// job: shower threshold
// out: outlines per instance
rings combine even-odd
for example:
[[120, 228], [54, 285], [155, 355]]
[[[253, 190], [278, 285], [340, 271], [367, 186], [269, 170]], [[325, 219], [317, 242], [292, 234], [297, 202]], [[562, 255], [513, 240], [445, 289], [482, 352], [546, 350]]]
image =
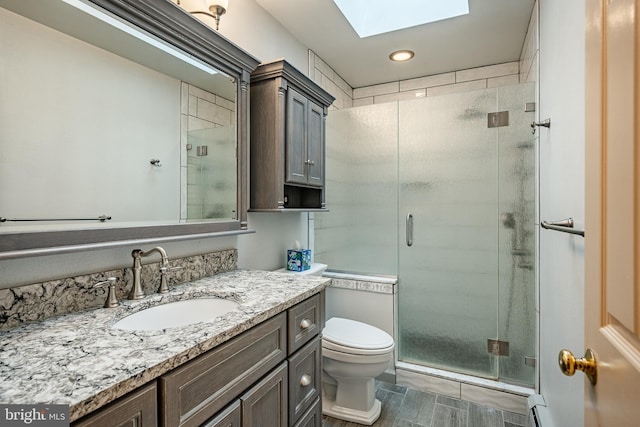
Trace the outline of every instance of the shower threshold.
[[495, 407], [499, 409], [526, 415], [528, 411], [527, 397], [536, 393], [534, 389], [452, 372], [398, 361], [396, 365], [396, 384], [406, 386], [423, 391], [441, 394], [454, 398]]

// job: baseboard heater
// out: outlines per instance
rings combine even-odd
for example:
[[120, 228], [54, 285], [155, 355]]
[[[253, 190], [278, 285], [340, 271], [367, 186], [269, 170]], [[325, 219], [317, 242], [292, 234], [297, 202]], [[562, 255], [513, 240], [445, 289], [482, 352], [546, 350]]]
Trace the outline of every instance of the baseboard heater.
[[538, 394], [534, 394], [529, 396], [527, 400], [529, 409], [529, 414], [528, 427], [553, 427], [549, 411], [544, 400], [543, 396]]

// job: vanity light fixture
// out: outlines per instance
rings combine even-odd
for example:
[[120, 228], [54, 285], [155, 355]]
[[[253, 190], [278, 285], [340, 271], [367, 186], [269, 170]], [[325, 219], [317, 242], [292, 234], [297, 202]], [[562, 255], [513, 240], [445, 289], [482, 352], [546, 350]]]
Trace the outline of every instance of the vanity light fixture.
[[225, 14], [228, 8], [228, 0], [177, 0], [177, 4], [190, 13], [199, 17], [206, 23], [210, 25], [207, 18], [212, 18], [215, 22], [215, 29], [219, 31], [219, 24], [221, 15]]
[[396, 62], [404, 62], [409, 60], [413, 58], [415, 54], [413, 51], [409, 50], [397, 50], [399, 51], [392, 52], [389, 56], [390, 60]]

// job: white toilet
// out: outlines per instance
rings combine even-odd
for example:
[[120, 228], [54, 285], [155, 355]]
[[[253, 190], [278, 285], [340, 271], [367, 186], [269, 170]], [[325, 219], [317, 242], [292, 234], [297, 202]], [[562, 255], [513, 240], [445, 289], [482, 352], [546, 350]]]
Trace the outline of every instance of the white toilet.
[[[374, 379], [385, 371], [393, 357], [394, 341], [389, 334], [371, 325], [353, 320], [337, 317], [328, 320], [323, 330], [322, 347], [323, 370], [322, 375], [322, 413], [334, 418], [371, 426], [379, 417], [381, 412], [381, 402], [375, 398], [375, 384]], [[289, 271], [283, 268], [276, 271], [292, 274], [322, 276], [327, 267], [327, 264], [312, 263], [310, 270], [299, 272]]]
[[328, 320], [322, 333], [323, 381], [323, 413], [334, 418], [369, 425], [373, 424], [380, 416], [381, 402], [375, 398], [375, 387], [374, 378], [384, 372], [393, 356], [394, 340], [389, 334], [371, 325], [348, 319], [335, 317]]

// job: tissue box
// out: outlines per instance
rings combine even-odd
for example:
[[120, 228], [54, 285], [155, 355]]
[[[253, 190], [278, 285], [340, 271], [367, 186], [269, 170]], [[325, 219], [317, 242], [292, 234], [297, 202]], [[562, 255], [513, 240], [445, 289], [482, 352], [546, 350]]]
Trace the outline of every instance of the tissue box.
[[309, 269], [311, 264], [311, 249], [291, 249], [287, 251], [287, 262], [286, 266], [287, 270], [294, 271], [304, 271]]

